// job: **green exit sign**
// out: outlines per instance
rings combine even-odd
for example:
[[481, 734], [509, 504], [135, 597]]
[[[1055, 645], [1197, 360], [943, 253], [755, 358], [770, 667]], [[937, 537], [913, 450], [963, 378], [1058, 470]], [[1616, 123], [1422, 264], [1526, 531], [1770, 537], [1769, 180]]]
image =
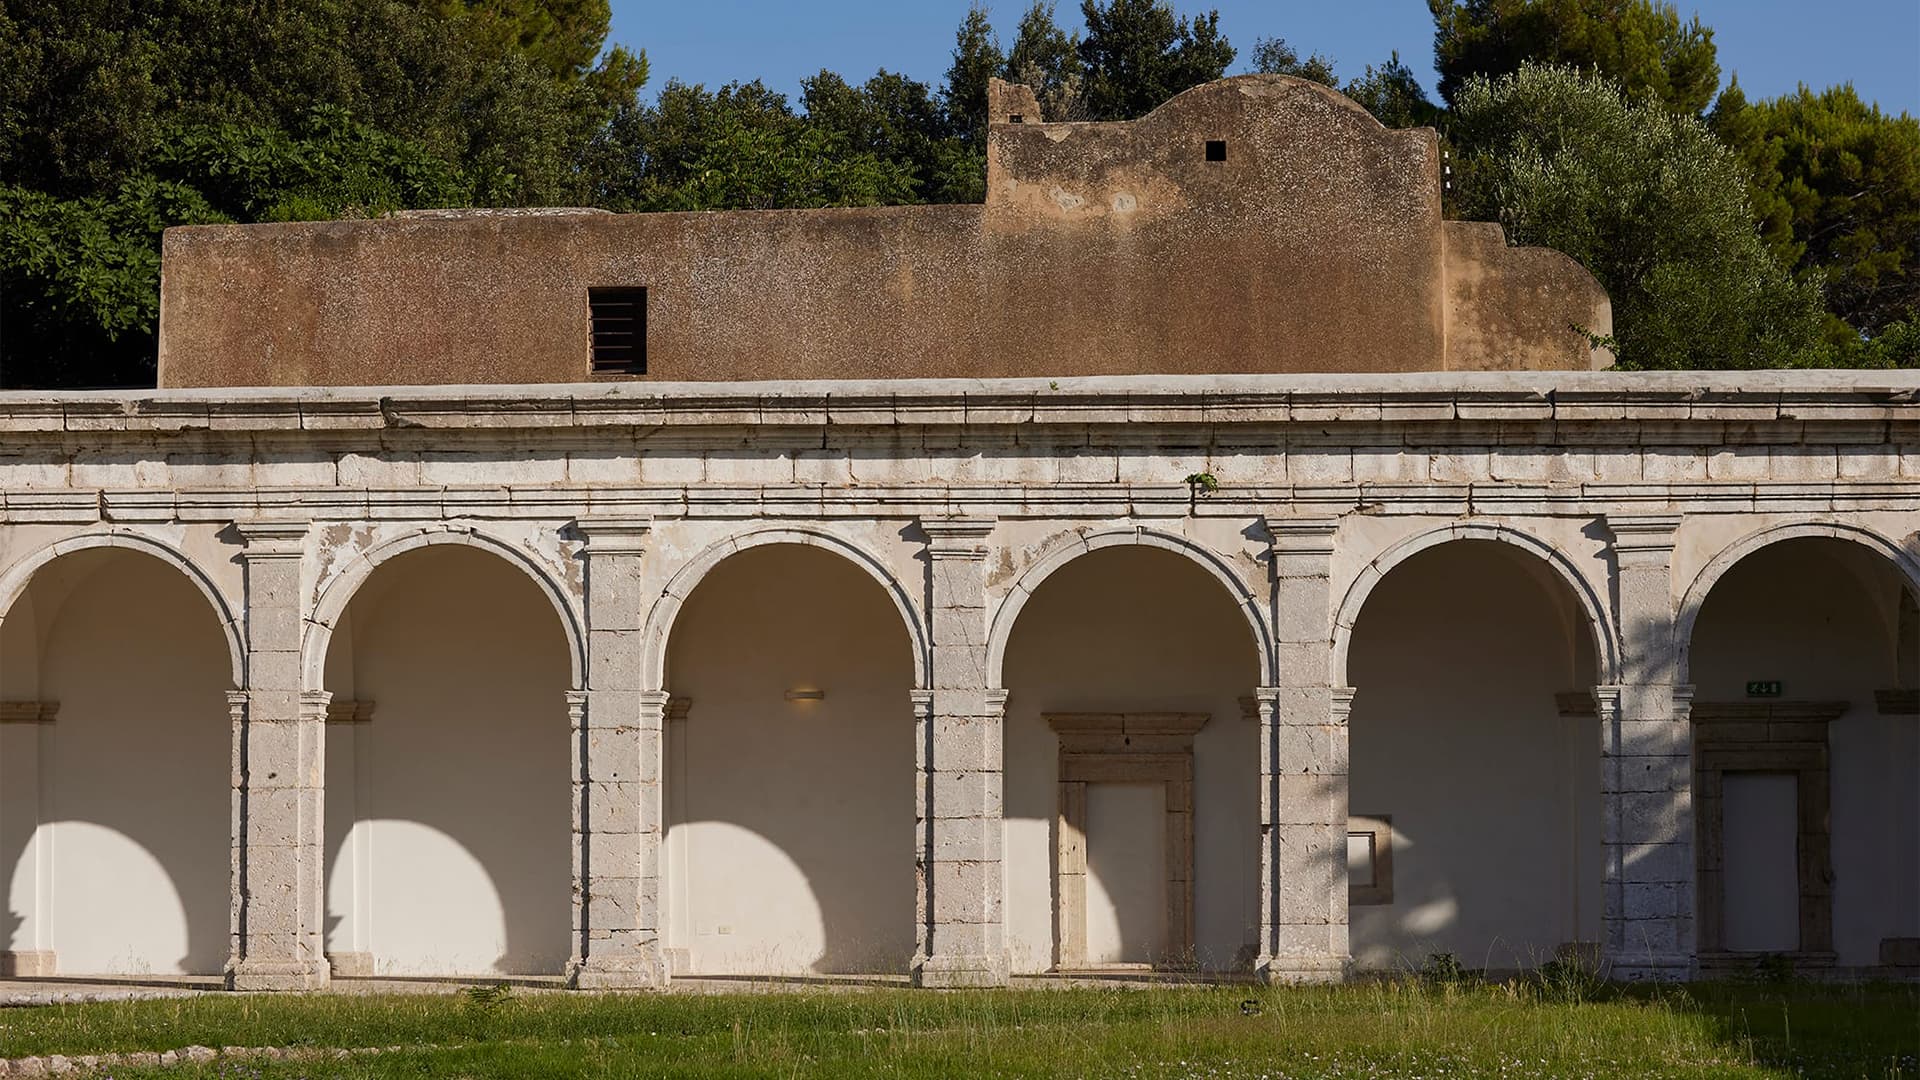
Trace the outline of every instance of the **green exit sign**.
[[1783, 683], [1777, 681], [1750, 681], [1746, 683], [1746, 696], [1752, 698], [1777, 698], [1781, 696], [1783, 691]]

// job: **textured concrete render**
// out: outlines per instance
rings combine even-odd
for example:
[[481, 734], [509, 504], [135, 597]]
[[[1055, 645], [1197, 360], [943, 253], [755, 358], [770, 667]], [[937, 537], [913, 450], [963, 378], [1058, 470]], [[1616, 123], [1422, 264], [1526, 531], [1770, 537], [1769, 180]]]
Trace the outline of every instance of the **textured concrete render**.
[[[614, 215], [595, 211], [425, 212], [378, 220], [174, 228], [165, 237], [158, 375], [162, 386], [553, 383], [589, 376], [589, 287], [645, 287], [647, 380], [1063, 376], [1136, 373], [1587, 369], [1611, 362], [1585, 335], [1611, 331], [1610, 303], [1594, 279], [1570, 258], [1545, 249], [1509, 248], [1498, 225], [1443, 221], [1438, 137], [1431, 129], [1389, 130], [1339, 93], [1305, 80], [1256, 74], [1198, 86], [1132, 123], [1044, 123], [1016, 98], [1024, 88], [995, 85], [984, 205]], [[1225, 142], [1225, 161], [1206, 160], [1208, 142]]]

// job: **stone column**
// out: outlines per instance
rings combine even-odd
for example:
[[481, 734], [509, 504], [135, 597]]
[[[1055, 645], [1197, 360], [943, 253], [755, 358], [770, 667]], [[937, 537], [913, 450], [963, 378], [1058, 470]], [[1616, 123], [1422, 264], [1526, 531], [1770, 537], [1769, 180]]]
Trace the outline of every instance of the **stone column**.
[[1679, 685], [1671, 562], [1679, 516], [1607, 517], [1615, 538], [1617, 618], [1621, 641], [1620, 685], [1595, 688], [1596, 709], [1602, 728], [1601, 824], [1603, 871], [1603, 956], [1616, 978], [1687, 979], [1693, 968], [1695, 883], [1692, 778], [1691, 686]]
[[330, 974], [323, 950], [324, 908], [323, 801], [326, 693], [301, 694], [302, 568], [308, 521], [259, 520], [234, 523], [243, 545], [248, 685], [228, 695], [233, 731], [232, 899], [231, 948], [226, 975], [227, 987], [238, 990], [306, 990], [326, 987]]
[[1259, 947], [1254, 963], [1257, 976], [1267, 982], [1329, 982], [1343, 980], [1349, 965], [1346, 848], [1348, 808], [1348, 716], [1352, 690], [1334, 685], [1331, 573], [1335, 519], [1271, 519], [1277, 685], [1260, 688], [1255, 695], [1260, 724]]
[[52, 949], [48, 921], [51, 905], [51, 842], [40, 830], [45, 821], [46, 796], [42, 784], [41, 762], [45, 753], [46, 730], [57, 716], [58, 703], [34, 700], [0, 701], [0, 853], [17, 857], [27, 879], [24, 909], [14, 911], [17, 922], [0, 921], [11, 935], [0, 939], [0, 978], [47, 977], [56, 974], [56, 956]]
[[575, 523], [584, 540], [587, 647], [587, 688], [567, 694], [573, 763], [573, 854], [575, 937], [567, 984], [579, 989], [658, 988], [666, 983], [660, 930], [663, 724], [668, 694], [645, 688], [643, 633], [649, 594], [641, 574], [649, 520], [589, 518]]
[[913, 693], [916, 722], [916, 830], [919, 940], [913, 967], [916, 984], [927, 987], [999, 986], [1009, 981], [1003, 922], [1002, 739], [1005, 693], [987, 686], [986, 538], [995, 524], [990, 518], [923, 519], [927, 536], [932, 657], [930, 687]]

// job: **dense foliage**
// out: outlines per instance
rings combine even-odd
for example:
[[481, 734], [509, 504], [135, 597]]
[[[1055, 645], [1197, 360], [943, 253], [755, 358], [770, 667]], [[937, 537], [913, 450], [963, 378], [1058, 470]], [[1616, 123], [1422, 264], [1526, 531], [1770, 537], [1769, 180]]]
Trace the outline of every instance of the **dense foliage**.
[[1711, 32], [1696, 17], [1683, 23], [1673, 4], [1657, 0], [1428, 0], [1437, 25], [1435, 51], [1441, 95], [1451, 104], [1472, 78], [1510, 74], [1526, 64], [1560, 64], [1595, 69], [1634, 96], [1649, 94], [1677, 112], [1697, 114], [1711, 103], [1718, 87], [1719, 69]]
[[[861, 82], [822, 70], [792, 100], [757, 81], [710, 88], [671, 81], [644, 99], [646, 56], [607, 46], [608, 0], [0, 0], [0, 383], [11, 386], [140, 384], [151, 381], [161, 233], [171, 224], [367, 217], [409, 207], [588, 204], [624, 211], [808, 207], [979, 201], [984, 195], [986, 85], [996, 75], [1033, 86], [1047, 120], [1127, 119], [1228, 70], [1236, 57], [1215, 13], [1180, 13], [1166, 0], [1082, 0], [1065, 27], [1053, 0], [1034, 0], [1004, 47], [983, 8], [965, 14], [945, 79], [936, 85], [884, 70]], [[1392, 126], [1435, 125], [1457, 160], [1450, 212], [1506, 221], [1516, 241], [1550, 243], [1585, 259], [1613, 292], [1621, 357], [1639, 365], [1920, 364], [1920, 124], [1863, 103], [1849, 86], [1750, 103], [1736, 85], [1722, 93], [1711, 31], [1660, 0], [1432, 0], [1442, 105], [1397, 54], [1342, 82], [1331, 59], [1273, 38], [1255, 42], [1249, 67], [1334, 85]]]
[[1586, 263], [1612, 295], [1618, 360], [1626, 367], [1672, 367], [1682, 357], [1693, 367], [1750, 367], [1787, 365], [1819, 342], [1821, 306], [1817, 282], [1796, 280], [1777, 262], [1752, 227], [1742, 163], [1698, 119], [1673, 113], [1651, 98], [1633, 98], [1605, 78], [1564, 67], [1529, 65], [1510, 75], [1473, 78], [1457, 92], [1449, 126], [1456, 152], [1457, 202], [1465, 217], [1500, 220], [1514, 242], [1554, 247]]

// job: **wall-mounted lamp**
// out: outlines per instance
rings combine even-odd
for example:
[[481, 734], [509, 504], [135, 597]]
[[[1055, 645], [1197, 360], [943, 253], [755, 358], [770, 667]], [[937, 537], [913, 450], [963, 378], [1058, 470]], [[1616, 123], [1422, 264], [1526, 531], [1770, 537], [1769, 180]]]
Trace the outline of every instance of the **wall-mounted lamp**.
[[803, 689], [798, 688], [786, 690], [784, 699], [794, 702], [819, 702], [825, 700], [826, 694], [824, 690], [818, 689]]

